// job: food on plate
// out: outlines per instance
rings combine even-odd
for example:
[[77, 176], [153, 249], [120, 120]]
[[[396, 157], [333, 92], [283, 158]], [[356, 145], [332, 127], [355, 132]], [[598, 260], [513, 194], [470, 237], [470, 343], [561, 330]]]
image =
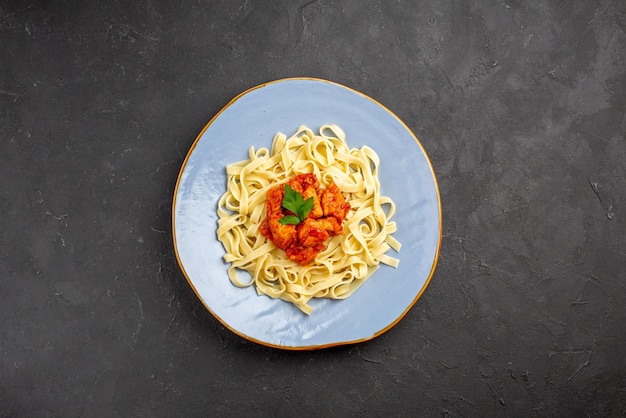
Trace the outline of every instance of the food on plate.
[[323, 125], [317, 134], [303, 125], [289, 138], [281, 132], [275, 135], [271, 148], [248, 149], [248, 159], [226, 166], [227, 189], [218, 202], [218, 237], [225, 249], [224, 260], [229, 263], [228, 274], [232, 283], [239, 287], [255, 286], [257, 293], [291, 302], [308, 315], [313, 311], [309, 301], [313, 298], [346, 299], [383, 264], [397, 268], [400, 259], [386, 254], [392, 249], [399, 253], [401, 245], [392, 235], [396, 230], [396, 223], [391, 220], [396, 207], [391, 198], [381, 195], [378, 177], [379, 157], [370, 147], [348, 148], [343, 131], [336, 125]]

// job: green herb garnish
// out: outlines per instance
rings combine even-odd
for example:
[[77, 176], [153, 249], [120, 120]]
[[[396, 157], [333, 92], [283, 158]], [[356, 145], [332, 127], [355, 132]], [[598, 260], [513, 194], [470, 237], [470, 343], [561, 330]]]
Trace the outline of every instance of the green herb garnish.
[[308, 215], [313, 208], [314, 204], [314, 200], [312, 196], [305, 200], [301, 194], [293, 189], [287, 184], [284, 185], [285, 193], [282, 202], [283, 207], [296, 215], [287, 215], [280, 219], [278, 222], [284, 225], [291, 224], [296, 225], [305, 220]]

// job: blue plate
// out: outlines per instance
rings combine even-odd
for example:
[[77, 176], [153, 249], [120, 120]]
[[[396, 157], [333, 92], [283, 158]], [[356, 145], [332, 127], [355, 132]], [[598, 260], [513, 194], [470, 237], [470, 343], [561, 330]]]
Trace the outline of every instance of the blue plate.
[[[173, 201], [173, 235], [175, 251], [181, 268], [190, 285], [207, 309], [225, 326], [242, 337], [264, 345], [286, 349], [313, 349], [359, 342], [371, 339], [387, 331], [403, 317], [423, 293], [435, 269], [441, 241], [441, 203], [436, 179], [430, 162], [423, 148], [415, 136], [401, 120], [378, 102], [354, 90], [329, 81], [306, 78], [295, 78], [275, 81], [257, 86], [237, 96], [210, 121], [195, 140], [180, 170]], [[288, 302], [257, 295], [253, 286], [243, 289], [233, 286], [227, 275], [227, 264], [223, 261], [224, 249], [216, 237], [217, 221], [216, 209], [218, 200], [226, 188], [225, 165], [248, 158], [248, 147], [269, 148], [275, 134], [280, 131], [289, 136], [302, 124], [317, 132], [322, 124], [336, 124], [345, 132], [347, 145], [353, 149], [368, 144], [381, 158], [379, 173], [382, 194], [393, 198], [397, 208], [393, 219], [399, 228], [393, 236], [403, 244], [400, 253], [388, 252], [401, 260], [398, 269], [384, 265], [362, 286], [346, 300], [313, 299], [310, 303], [314, 310], [309, 317]]]

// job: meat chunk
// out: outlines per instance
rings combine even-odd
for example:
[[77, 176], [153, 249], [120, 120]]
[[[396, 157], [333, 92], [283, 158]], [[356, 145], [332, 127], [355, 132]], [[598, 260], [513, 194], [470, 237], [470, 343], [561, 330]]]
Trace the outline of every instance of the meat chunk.
[[331, 216], [341, 223], [349, 212], [350, 206], [346, 201], [344, 197], [341, 193], [337, 185], [332, 181], [321, 196], [321, 205], [323, 213], [323, 216], [327, 217]]
[[284, 250], [294, 244], [297, 240], [297, 233], [295, 225], [283, 225], [278, 221], [283, 217], [282, 202], [284, 194], [284, 188], [282, 185], [268, 190], [266, 201], [266, 214], [267, 228], [261, 228], [261, 232], [276, 244], [280, 248]]
[[305, 247], [299, 244], [288, 248], [286, 251], [286, 253], [289, 259], [298, 263], [299, 264], [304, 266], [312, 263], [319, 252], [324, 248], [323, 243], [321, 247]]
[[306, 247], [315, 247], [316, 245], [323, 244], [325, 240], [329, 238], [330, 235], [323, 220], [308, 218], [297, 226], [298, 239], [301, 244]]

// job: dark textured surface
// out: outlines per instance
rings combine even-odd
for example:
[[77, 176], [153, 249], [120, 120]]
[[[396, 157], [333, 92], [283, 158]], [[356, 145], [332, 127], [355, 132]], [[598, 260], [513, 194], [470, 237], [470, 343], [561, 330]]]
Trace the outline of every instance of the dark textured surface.
[[[242, 1], [176, 2], [143, 0], [96, 2], [4, 1], [0, 3], [0, 298], [0, 416], [182, 416], [231, 415], [326, 416], [330, 415], [511, 416], [623, 416], [626, 412], [626, 2], [618, 0], [432, 2], [390, 1]], [[204, 309], [178, 269], [171, 242], [170, 207], [178, 170], [194, 138], [210, 118], [235, 95], [259, 83], [288, 76], [314, 76], [339, 82], [372, 96], [393, 110], [419, 136], [437, 171], [443, 205], [443, 240], [438, 268], [424, 296], [393, 330], [368, 343], [313, 352], [286, 352], [256, 345], [231, 334]]]

